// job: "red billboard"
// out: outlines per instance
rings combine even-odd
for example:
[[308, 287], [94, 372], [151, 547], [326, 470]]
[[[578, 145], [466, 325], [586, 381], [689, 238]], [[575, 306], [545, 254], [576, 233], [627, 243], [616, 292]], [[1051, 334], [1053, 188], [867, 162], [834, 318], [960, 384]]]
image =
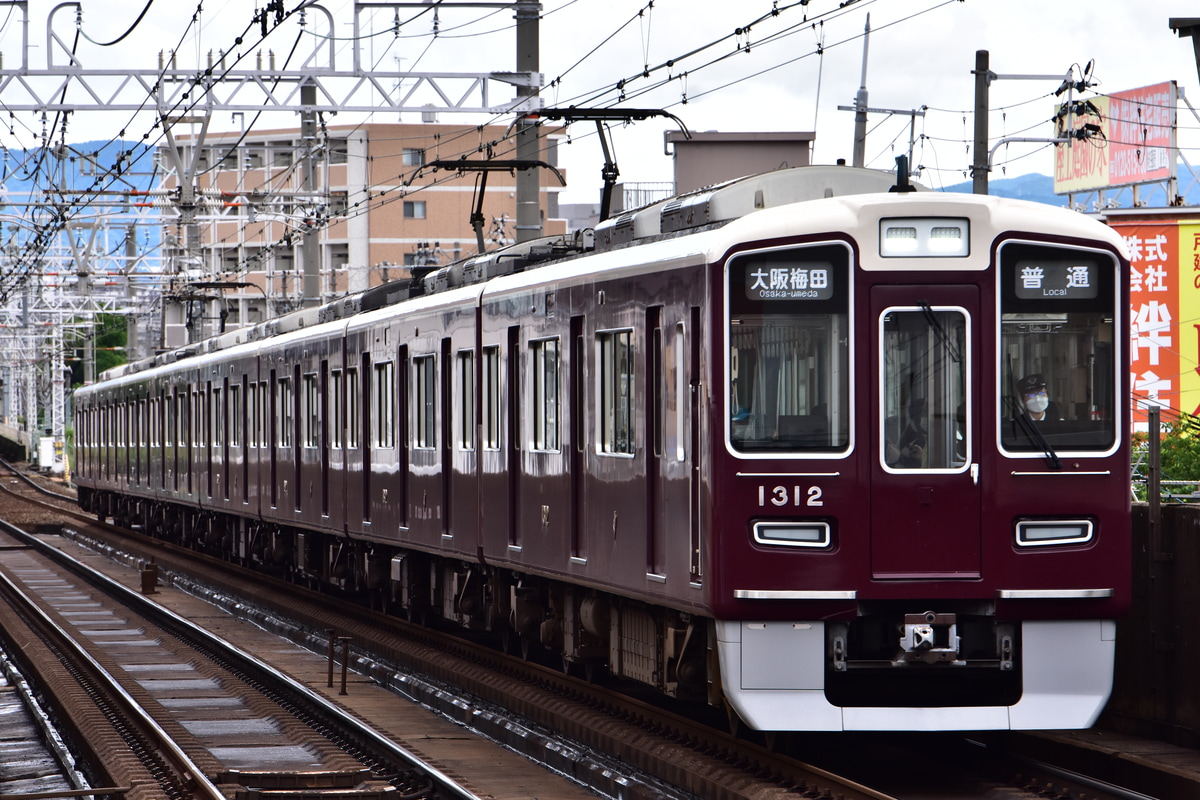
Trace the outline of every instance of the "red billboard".
[[1067, 137], [1067, 124], [1069, 118], [1072, 132], [1085, 131], [1084, 138], [1071, 137], [1071, 142], [1056, 144], [1054, 192], [1064, 194], [1163, 181], [1175, 177], [1174, 163], [1177, 86], [1173, 81], [1111, 94], [1073, 100], [1070, 115], [1064, 103], [1056, 109], [1056, 137]]

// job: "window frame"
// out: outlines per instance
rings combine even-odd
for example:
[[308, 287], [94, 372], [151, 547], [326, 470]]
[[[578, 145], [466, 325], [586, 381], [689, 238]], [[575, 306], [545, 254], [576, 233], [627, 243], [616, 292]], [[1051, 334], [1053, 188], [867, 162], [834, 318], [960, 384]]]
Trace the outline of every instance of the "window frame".
[[[596, 335], [596, 362], [595, 406], [597, 410], [595, 423], [596, 455], [632, 458], [636, 453], [636, 434], [634, 401], [636, 394], [636, 364], [635, 329], [630, 327], [598, 331]], [[623, 349], [624, 365], [620, 363], [618, 348]], [[624, 383], [623, 390], [620, 386], [622, 378]]]
[[530, 434], [530, 450], [540, 452], [561, 452], [562, 375], [561, 343], [559, 337], [548, 337], [529, 341], [531, 377], [532, 388], [529, 393], [532, 413], [532, 422]]
[[437, 448], [438, 417], [437, 358], [436, 354], [425, 354], [412, 357], [413, 371], [413, 403], [412, 448], [419, 450], [432, 450]]
[[371, 436], [373, 448], [390, 449], [395, 448], [395, 365], [393, 360], [373, 363], [372, 409], [373, 422]]
[[455, 446], [459, 451], [470, 452], [476, 450], [476, 405], [475, 400], [476, 390], [475, 353], [472, 349], [458, 350], [455, 356], [455, 379], [457, 385], [455, 411], [457, 422], [455, 429]]

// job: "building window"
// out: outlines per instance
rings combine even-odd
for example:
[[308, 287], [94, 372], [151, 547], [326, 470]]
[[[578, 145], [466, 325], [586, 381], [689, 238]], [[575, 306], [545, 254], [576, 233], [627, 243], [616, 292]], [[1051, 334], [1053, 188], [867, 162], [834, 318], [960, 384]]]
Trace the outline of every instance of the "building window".
[[404, 148], [402, 155], [402, 165], [408, 167], [418, 167], [425, 165], [425, 150], [418, 148]]
[[347, 163], [348, 157], [348, 144], [346, 139], [334, 139], [329, 141], [328, 147], [329, 155], [329, 163], [332, 165], [343, 164]]
[[405, 200], [403, 204], [403, 211], [405, 219], [426, 219], [426, 205], [425, 201], [409, 201]]
[[293, 163], [295, 146], [292, 142], [286, 141], [274, 141], [270, 143], [273, 165], [279, 167], [288, 167]]
[[633, 454], [633, 374], [632, 331], [624, 330], [604, 333], [598, 335], [599, 393], [599, 452], [613, 454]]
[[559, 389], [559, 342], [556, 338], [531, 342], [533, 376], [532, 377], [533, 427], [533, 450], [554, 451], [559, 449], [559, 424], [560, 412]]

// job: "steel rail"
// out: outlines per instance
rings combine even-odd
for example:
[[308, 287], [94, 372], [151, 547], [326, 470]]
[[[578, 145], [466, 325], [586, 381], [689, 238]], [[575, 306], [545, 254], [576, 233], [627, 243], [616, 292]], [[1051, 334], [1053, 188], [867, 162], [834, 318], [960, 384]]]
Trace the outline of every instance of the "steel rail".
[[281, 689], [302, 707], [316, 709], [318, 718], [326, 721], [335, 720], [334, 727], [359, 744], [366, 744], [374, 753], [381, 754], [428, 776], [438, 789], [438, 796], [460, 800], [483, 800], [479, 796], [462, 787], [450, 777], [412, 752], [393, 741], [377, 729], [342, 710], [337, 704], [268, 664], [199, 626], [90, 567], [60, 550], [6, 523], [0, 522], [0, 526], [29, 545], [95, 587], [187, 641], [199, 642], [253, 677], [271, 687]]
[[[37, 602], [5, 575], [0, 574], [0, 594], [34, 628], [68, 656], [70, 660], [84, 671], [87, 680], [100, 689], [121, 714], [135, 724], [137, 735], [149, 744], [148, 751], [158, 753], [174, 772], [177, 781], [192, 792], [192, 796], [201, 800], [227, 800], [225, 794], [205, 774], [153, 718], [95, 658], [66, 630], [47, 615]], [[36, 541], [25, 532], [5, 521], [0, 521], [0, 529], [26, 542]]]

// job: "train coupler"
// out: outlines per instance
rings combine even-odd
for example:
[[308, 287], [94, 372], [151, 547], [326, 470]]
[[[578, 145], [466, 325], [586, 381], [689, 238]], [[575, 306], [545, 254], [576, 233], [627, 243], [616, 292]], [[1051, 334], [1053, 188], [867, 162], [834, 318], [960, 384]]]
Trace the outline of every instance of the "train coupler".
[[949, 663], [962, 663], [959, 658], [961, 640], [957, 633], [957, 616], [953, 613], [939, 613], [929, 611], [918, 614], [904, 614], [903, 635], [900, 640], [901, 651], [898, 655], [897, 663], [921, 662], [926, 664]]

